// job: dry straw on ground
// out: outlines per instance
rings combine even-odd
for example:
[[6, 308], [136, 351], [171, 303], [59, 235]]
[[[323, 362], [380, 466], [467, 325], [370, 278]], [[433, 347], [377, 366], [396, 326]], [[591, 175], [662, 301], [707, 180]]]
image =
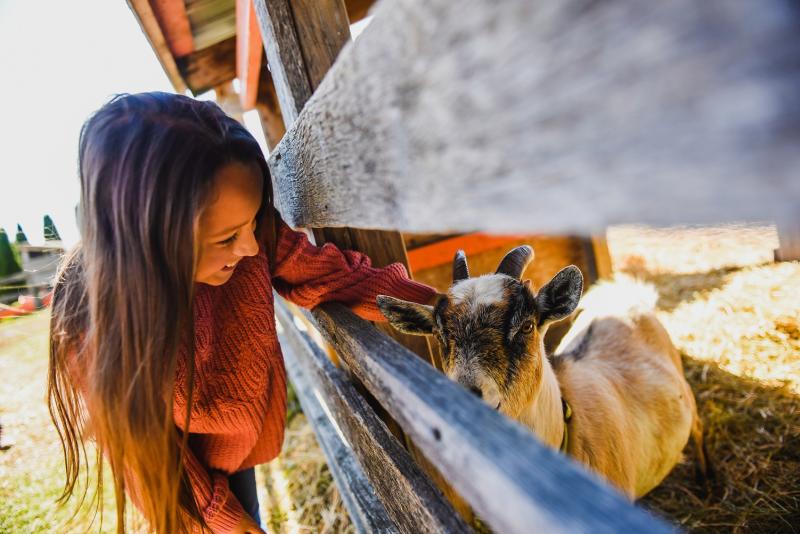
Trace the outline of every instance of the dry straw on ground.
[[313, 432], [304, 415], [290, 408], [289, 418], [282, 454], [275, 460], [258, 468], [258, 476], [264, 526], [272, 533], [351, 533], [355, 531], [339, 496], [324, 457], [316, 442]]
[[[744, 532], [767, 533], [800, 531], [800, 311], [797, 300], [800, 290], [800, 263], [772, 264], [772, 250], [778, 245], [774, 227], [749, 225], [708, 228], [672, 228], [614, 227], [607, 234], [615, 269], [651, 281], [660, 293], [658, 313], [683, 355], [687, 378], [692, 384], [707, 431], [708, 447], [717, 471], [717, 481], [709, 486], [695, 482], [691, 449], [686, 448], [686, 456], [664, 483], [639, 503], [686, 530], [697, 532]], [[283, 456], [266, 469], [272, 473], [273, 484], [283, 476], [294, 491], [292, 515], [283, 517], [287, 505], [280, 507], [281, 532], [293, 532], [296, 524], [303, 531], [343, 532], [351, 528], [333, 487], [323, 458], [303, 420], [298, 418], [289, 434]]]
[[709, 487], [694, 482], [689, 448], [686, 461], [679, 465], [663, 484], [641, 502], [648, 508], [694, 532], [800, 532], [800, 308], [796, 299], [800, 293], [800, 263], [771, 263], [777, 241], [772, 227], [725, 227], [710, 229], [651, 230], [640, 228], [617, 228], [608, 233], [616, 268], [629, 271], [653, 283], [660, 293], [659, 315], [682, 353], [687, 376], [694, 390], [707, 433], [709, 450], [717, 471], [717, 481]]

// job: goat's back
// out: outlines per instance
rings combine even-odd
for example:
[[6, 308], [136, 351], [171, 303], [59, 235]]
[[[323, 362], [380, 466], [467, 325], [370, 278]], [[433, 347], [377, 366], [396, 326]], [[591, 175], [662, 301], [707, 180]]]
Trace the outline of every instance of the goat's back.
[[683, 375], [679, 354], [654, 312], [657, 295], [653, 287], [627, 278], [601, 284], [587, 293], [579, 306], [580, 313], [554, 356], [555, 370], [564, 395], [573, 405], [575, 435], [571, 453], [603, 474], [632, 496], [641, 496], [660, 482], [677, 462], [689, 435], [695, 401]]

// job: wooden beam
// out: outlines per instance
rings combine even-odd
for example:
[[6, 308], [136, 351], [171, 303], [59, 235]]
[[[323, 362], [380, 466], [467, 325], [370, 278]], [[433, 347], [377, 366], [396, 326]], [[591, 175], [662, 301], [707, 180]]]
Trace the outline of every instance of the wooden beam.
[[164, 35], [148, 0], [127, 0], [129, 7], [137, 20], [151, 47], [173, 87], [177, 93], [184, 93], [187, 88], [186, 84], [183, 79]]
[[[342, 0], [296, 0], [289, 5], [287, 0], [255, 0], [255, 5], [269, 63], [285, 124], [291, 125], [338, 55], [339, 50], [349, 41], [349, 24]], [[353, 230], [345, 228], [318, 228], [314, 233], [317, 243], [331, 241], [341, 248], [359, 250], [369, 255], [375, 266], [379, 267], [401, 261], [408, 269], [408, 261], [402, 237], [398, 232], [373, 232]], [[397, 338], [428, 361], [434, 361], [427, 341], [418, 337], [396, 334]]]
[[190, 23], [192, 28], [195, 45], [195, 49], [201, 49], [208, 48], [224, 40], [236, 37], [236, 9], [234, 0], [179, 0], [185, 3]]
[[243, 110], [238, 96], [233, 87], [232, 81], [230, 81], [219, 85], [214, 88], [216, 98], [215, 99], [217, 103], [227, 115], [237, 120], [240, 124], [244, 124], [243, 117]]
[[[284, 120], [287, 127], [293, 124], [313, 92], [321, 82], [350, 38], [348, 18], [342, 0], [296, 0], [289, 6], [286, 0], [254, 0], [267, 56]], [[316, 243], [332, 242], [343, 249], [353, 249], [366, 253], [377, 268], [401, 261], [408, 269], [408, 261], [402, 235], [398, 232], [356, 230], [351, 228], [315, 228], [314, 233]], [[441, 361], [437, 353], [432, 352], [427, 338], [398, 333], [386, 325], [379, 327], [434, 367], [441, 369]], [[435, 470], [428, 468], [427, 472], [463, 516], [469, 520], [472, 513], [437, 474]], [[417, 454], [419, 461], [428, 467], [426, 460]], [[413, 444], [407, 444], [415, 455]], [[394, 425], [393, 421], [386, 421], [389, 426]]]
[[176, 62], [183, 78], [194, 95], [198, 95], [226, 82], [233, 80], [236, 76], [236, 36], [207, 48], [193, 52], [189, 55], [177, 58]]
[[[279, 339], [282, 349], [287, 375], [300, 402], [303, 412], [315, 433], [317, 441], [325, 456], [329, 467], [351, 521], [358, 533], [376, 532], [386, 533], [395, 531], [387, 513], [344, 438], [326, 413], [329, 409], [316, 395], [316, 387], [306, 375], [297, 353], [307, 349], [302, 343], [279, 333]], [[295, 328], [292, 324], [283, 326], [283, 331]]]
[[691, 0], [655, 4], [613, 0], [587, 6], [581, 0], [567, 0], [544, 7], [528, 0], [512, 0], [498, 4], [475, 0], [409, 0], [377, 3], [369, 27], [340, 57], [269, 161], [285, 219], [296, 226], [348, 226], [434, 233], [484, 230], [496, 233], [542, 232], [591, 234], [617, 223], [675, 224], [790, 217], [800, 197], [800, 108], [792, 97], [800, 90], [798, 62], [800, 11], [786, 8], [785, 0], [710, 0], [701, 4]]
[[345, 0], [345, 4], [348, 17], [350, 24], [354, 23], [366, 17], [370, 9], [375, 2], [374, 0]]
[[243, 110], [247, 111], [255, 107], [258, 94], [258, 87], [262, 61], [263, 49], [260, 32], [252, 0], [236, 0], [236, 24], [237, 30], [236, 37], [237, 41], [236, 56], [237, 77], [240, 83], [240, 100]]
[[[412, 460], [354, 388], [343, 371], [334, 367], [324, 352], [295, 327], [292, 314], [280, 298], [276, 298], [276, 314], [282, 331], [279, 335], [288, 373], [306, 411], [306, 404], [310, 404], [312, 414], [327, 410], [348, 444], [347, 450], [340, 450], [333, 455], [324, 447], [330, 468], [354, 470], [357, 466], [343, 465], [342, 457], [349, 462], [355, 455], [371, 481], [368, 488], [359, 479], [354, 486], [352, 480], [336, 480], [344, 494], [355, 493], [354, 499], [367, 504], [357, 507], [356, 519], [376, 515], [372, 511], [376, 504], [369, 501], [369, 497], [380, 497], [381, 507], [391, 518], [398, 531], [410, 533], [435, 532], [471, 532]], [[318, 435], [330, 425], [327, 416], [314, 414], [314, 430]], [[323, 401], [324, 407], [316, 408]]]
[[306, 72], [302, 53], [288, 0], [253, 0], [270, 70], [274, 81], [285, 125], [288, 127], [294, 123], [302, 108], [311, 96], [313, 90]]
[[496, 532], [510, 533], [643, 532], [650, 534], [673, 532], [664, 523], [638, 509], [615, 490], [563, 455], [541, 445], [531, 432], [492, 409], [442, 374], [422, 362], [414, 355], [339, 304], [324, 304], [312, 313], [322, 332], [334, 346], [351, 370], [402, 425], [417, 445]]
[[613, 268], [612, 261], [605, 232], [592, 235], [589, 239], [591, 247], [591, 255], [589, 261], [594, 267], [595, 271], [595, 279], [607, 279], [611, 277], [613, 273]]
[[521, 235], [492, 235], [481, 233], [472, 233], [448, 238], [408, 251], [409, 268], [414, 272], [445, 264], [452, 263], [456, 250], [463, 250], [468, 256], [500, 247], [526, 237]]
[[183, 0], [150, 0], [149, 3], [163, 33], [173, 57], [181, 57], [192, 53], [195, 49], [192, 33], [185, 5]]
[[[281, 112], [281, 108], [278, 99], [276, 89], [265, 58], [262, 57], [260, 75], [257, 87], [257, 95], [255, 108], [258, 111], [268, 148], [271, 151], [279, 142], [285, 133], [286, 129]], [[263, 50], [259, 53], [264, 54]]]
[[292, 0], [291, 6], [298, 38], [302, 53], [306, 72], [312, 89], [316, 89], [333, 64], [342, 48], [350, 41], [349, 21], [343, 0]]
[[797, 219], [794, 223], [782, 221], [777, 224], [778, 237], [779, 241], [779, 248], [774, 251], [775, 261], [800, 261], [800, 219]]

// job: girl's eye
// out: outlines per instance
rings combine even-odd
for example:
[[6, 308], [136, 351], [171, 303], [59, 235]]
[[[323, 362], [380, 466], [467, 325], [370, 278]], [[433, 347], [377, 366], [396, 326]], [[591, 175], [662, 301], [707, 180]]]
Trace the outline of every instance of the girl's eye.
[[529, 320], [523, 323], [520, 328], [520, 331], [525, 334], [530, 334], [533, 330], [533, 322]]
[[230, 237], [217, 243], [222, 246], [227, 246], [231, 244], [235, 241], [238, 236], [238, 232], [237, 232]]

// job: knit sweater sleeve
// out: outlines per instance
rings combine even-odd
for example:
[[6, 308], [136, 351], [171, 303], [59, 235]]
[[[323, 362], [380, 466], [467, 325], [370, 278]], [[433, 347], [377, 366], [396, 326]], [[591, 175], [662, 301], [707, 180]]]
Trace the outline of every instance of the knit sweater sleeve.
[[192, 452], [188, 447], [185, 457], [185, 467], [197, 502], [204, 519], [214, 534], [230, 533], [246, 513], [236, 497], [229, 488], [227, 475], [218, 471], [210, 471], [204, 467]]
[[304, 233], [295, 231], [282, 222], [280, 229], [275, 264], [272, 270], [274, 287], [283, 297], [303, 307], [312, 308], [325, 301], [338, 301], [348, 305], [358, 316], [371, 321], [386, 321], [376, 304], [377, 295], [384, 294], [420, 303], [427, 303], [435, 294], [435, 290], [427, 285], [410, 280], [404, 266], [400, 263], [395, 263], [383, 268], [373, 268], [369, 257], [359, 252], [347, 250], [342, 251], [333, 244], [327, 243], [320, 247], [312, 245]]

